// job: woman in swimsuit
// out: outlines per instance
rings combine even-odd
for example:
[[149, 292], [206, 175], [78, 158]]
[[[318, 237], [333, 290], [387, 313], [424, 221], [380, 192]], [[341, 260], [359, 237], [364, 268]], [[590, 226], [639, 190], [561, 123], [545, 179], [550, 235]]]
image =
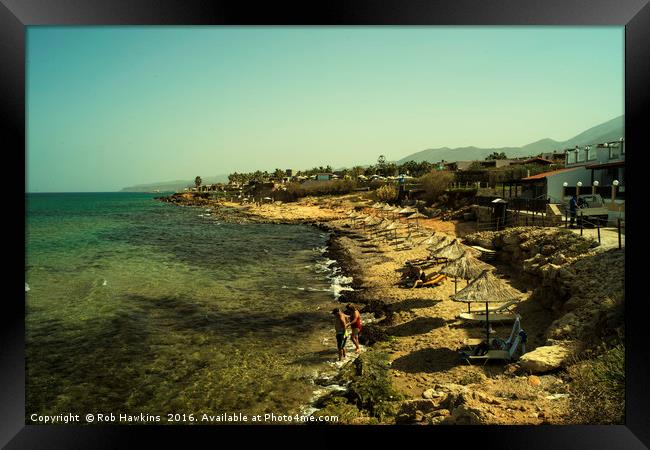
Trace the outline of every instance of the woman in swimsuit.
[[346, 312], [350, 317], [351, 338], [355, 346], [357, 354], [360, 351], [359, 336], [362, 328], [360, 312], [351, 304], [346, 305]]

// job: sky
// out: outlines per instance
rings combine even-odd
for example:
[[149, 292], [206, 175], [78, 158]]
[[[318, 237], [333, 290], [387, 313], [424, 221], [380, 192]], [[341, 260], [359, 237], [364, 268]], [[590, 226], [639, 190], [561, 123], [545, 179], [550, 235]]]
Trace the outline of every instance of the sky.
[[391, 161], [428, 148], [473, 146], [482, 147], [522, 146], [546, 137], [561, 141], [624, 113], [624, 27], [439, 27], [29, 27], [27, 33], [27, 129], [26, 172], [28, 192], [116, 191], [131, 185], [260, 170], [305, 169], [328, 164], [335, 168], [376, 163], [379, 154]]

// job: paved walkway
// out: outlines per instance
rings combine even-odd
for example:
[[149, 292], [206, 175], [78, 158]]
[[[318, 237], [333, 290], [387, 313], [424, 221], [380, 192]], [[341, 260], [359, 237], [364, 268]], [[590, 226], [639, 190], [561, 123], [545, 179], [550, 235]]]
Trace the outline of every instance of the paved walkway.
[[[601, 240], [599, 249], [604, 250], [614, 248], [618, 248], [618, 232], [616, 227], [605, 227], [600, 229]], [[598, 239], [598, 232], [596, 228], [583, 228], [583, 237], [596, 240]], [[621, 234], [621, 246], [625, 247], [625, 235], [623, 231]], [[577, 229], [569, 229], [575, 233], [580, 234], [580, 229], [576, 228]]]

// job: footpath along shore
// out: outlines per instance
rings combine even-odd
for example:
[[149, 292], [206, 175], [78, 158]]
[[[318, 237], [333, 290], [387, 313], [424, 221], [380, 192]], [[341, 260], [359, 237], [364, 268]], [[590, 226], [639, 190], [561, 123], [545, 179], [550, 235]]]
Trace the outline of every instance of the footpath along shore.
[[[565, 376], [555, 371], [534, 374], [514, 364], [498, 363], [483, 365], [469, 365], [460, 359], [459, 352], [468, 338], [481, 338], [485, 329], [480, 326], [469, 326], [456, 318], [459, 313], [466, 311], [466, 304], [454, 302], [449, 298], [454, 292], [454, 282], [450, 279], [435, 287], [411, 289], [400, 286], [400, 270], [408, 260], [426, 257], [429, 253], [426, 245], [415, 245], [406, 250], [398, 249], [389, 242], [369, 242], [363, 229], [354, 227], [346, 214], [356, 206], [342, 198], [335, 202], [311, 199], [304, 199], [294, 203], [258, 205], [241, 205], [234, 203], [201, 204], [193, 206], [207, 206], [216, 218], [237, 217], [240, 221], [283, 223], [311, 223], [331, 233], [328, 251], [329, 257], [338, 261], [345, 275], [353, 278], [352, 292], [348, 292], [339, 300], [357, 304], [364, 318], [373, 318], [373, 323], [364, 328], [363, 342], [369, 345], [367, 354], [385, 354], [388, 360], [387, 379], [400, 401], [395, 401], [383, 416], [382, 423], [479, 424], [531, 424], [566, 423], [564, 418], [570, 405]], [[549, 346], [549, 330], [558, 320], [558, 313], [544, 296], [554, 296], [553, 292], [544, 292], [541, 274], [537, 279], [532, 271], [518, 270], [520, 261], [513, 257], [511, 261], [495, 261], [494, 273], [505, 282], [521, 292], [523, 300], [515, 309], [522, 317], [522, 325], [528, 334], [527, 352]], [[471, 223], [426, 219], [419, 224], [423, 232], [462, 239], [474, 231]], [[363, 407], [358, 411], [346, 408], [346, 423], [376, 423]], [[510, 334], [511, 324], [492, 324], [496, 336], [505, 338]], [[335, 402], [321, 410], [327, 413], [338, 413], [342, 402]], [[457, 283], [459, 291], [467, 283], [462, 280]], [[476, 236], [470, 236], [469, 242], [476, 244]], [[361, 365], [357, 363], [357, 374], [361, 373]], [[565, 258], [564, 263], [571, 263], [571, 258]]]

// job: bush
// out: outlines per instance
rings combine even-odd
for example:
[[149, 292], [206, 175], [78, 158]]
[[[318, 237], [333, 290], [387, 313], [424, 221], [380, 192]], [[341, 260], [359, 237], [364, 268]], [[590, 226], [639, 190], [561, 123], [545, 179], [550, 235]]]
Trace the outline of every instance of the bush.
[[454, 175], [452, 173], [445, 171], [433, 171], [426, 175], [425, 175], [418, 180], [425, 192], [423, 198], [429, 202], [435, 202], [438, 198], [449, 186], [454, 179]]
[[388, 203], [393, 202], [397, 200], [398, 193], [396, 188], [392, 185], [384, 185], [376, 190], [375, 193], [378, 200], [384, 202]]
[[624, 424], [625, 392], [625, 349], [623, 343], [608, 349], [602, 345], [599, 349], [600, 354], [590, 360], [582, 360], [567, 369], [572, 381], [568, 385], [568, 390], [572, 400], [571, 408], [568, 414], [568, 418], [571, 423], [582, 424]]
[[308, 196], [315, 196], [334, 195], [347, 194], [353, 192], [357, 185], [356, 181], [345, 179], [347, 180], [313, 181], [307, 181], [303, 183], [299, 183], [293, 182], [288, 184], [285, 191], [279, 196], [285, 201], [294, 201], [300, 198]]
[[376, 417], [381, 421], [395, 415], [397, 411], [396, 406], [396, 402], [402, 400], [402, 396], [397, 392], [393, 386], [388, 372], [390, 364], [388, 354], [383, 352], [375, 351], [373, 352], [368, 352], [358, 358], [363, 368], [362, 375], [358, 375], [353, 378], [349, 385], [349, 391], [348, 395], [358, 408], [367, 410], [372, 417]]

